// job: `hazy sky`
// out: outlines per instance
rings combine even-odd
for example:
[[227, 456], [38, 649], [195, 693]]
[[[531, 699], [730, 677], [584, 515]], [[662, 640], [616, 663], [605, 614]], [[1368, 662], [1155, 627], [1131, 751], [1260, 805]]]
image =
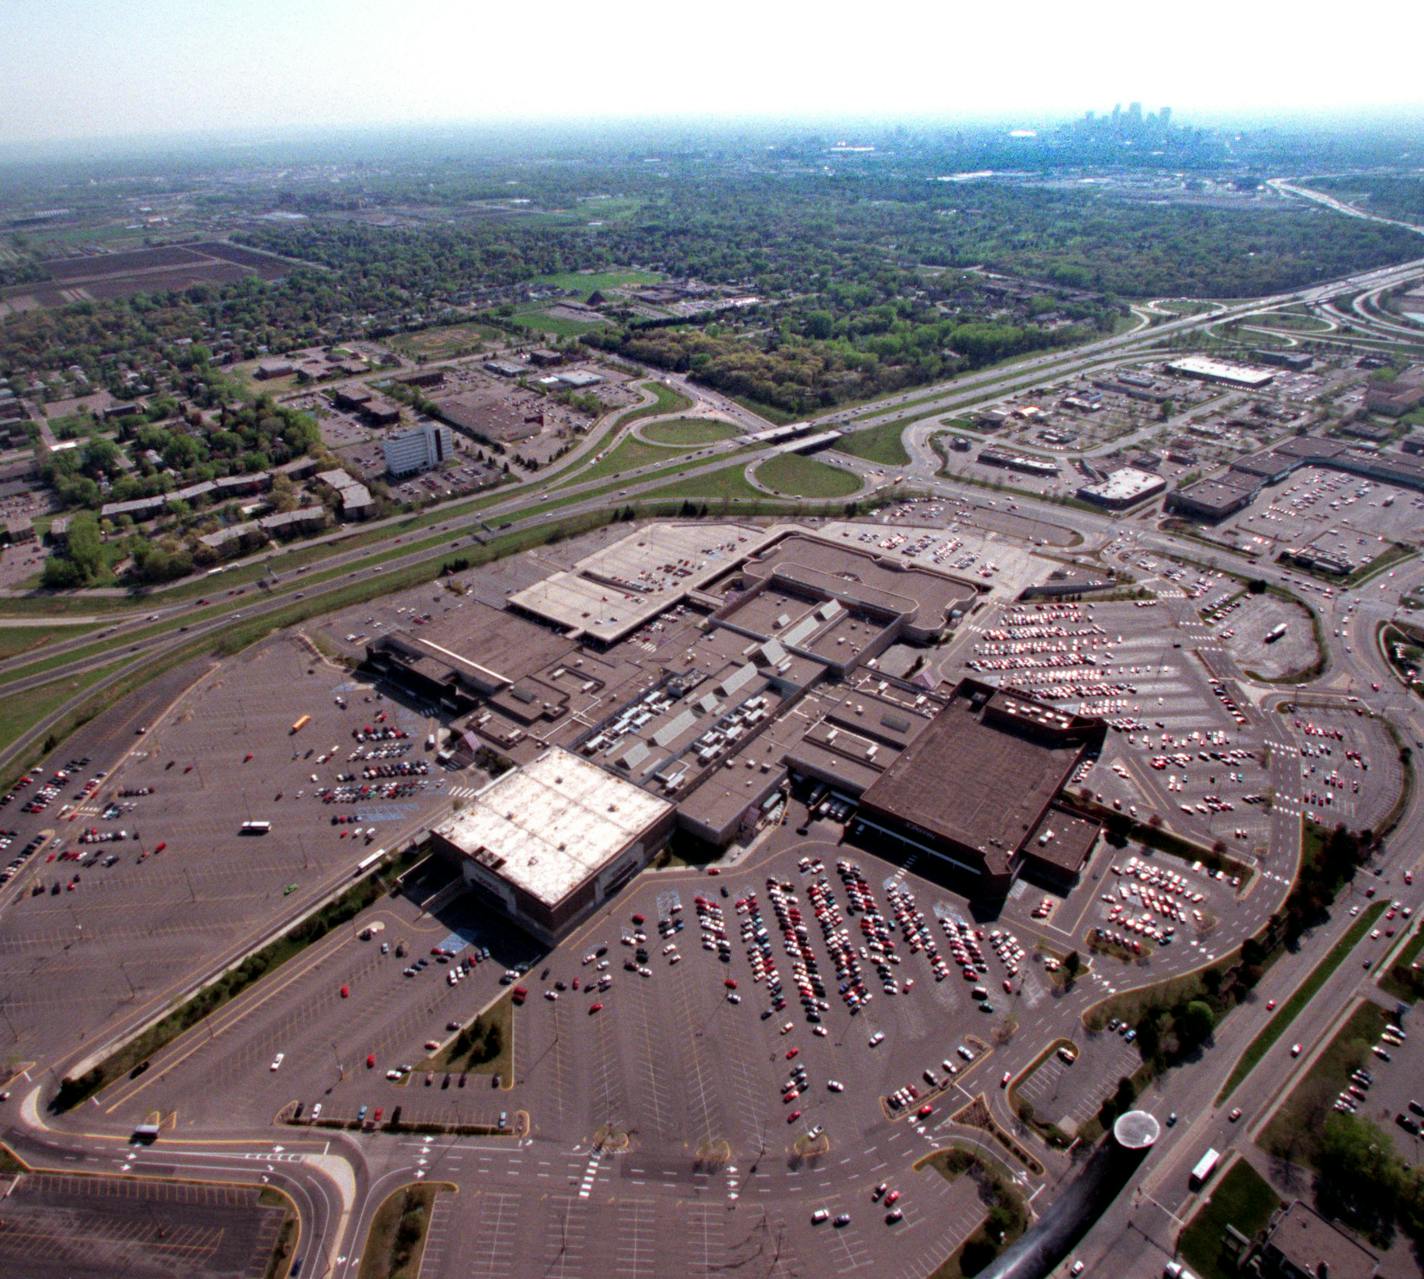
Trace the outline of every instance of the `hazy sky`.
[[0, 117], [7, 142], [298, 125], [351, 125], [544, 117], [717, 115], [970, 115], [1029, 120], [1140, 99], [1149, 109], [1167, 102], [1183, 115], [1424, 105], [1424, 82], [1388, 52], [1417, 44], [1424, 22], [1420, 0], [1363, 0], [1329, 9], [1252, 0], [1199, 0], [1189, 5], [1147, 0], [1010, 0], [1006, 2], [737, 0], [691, 6], [671, 0], [527, 0], [521, 4], [463, 0], [0, 0]]

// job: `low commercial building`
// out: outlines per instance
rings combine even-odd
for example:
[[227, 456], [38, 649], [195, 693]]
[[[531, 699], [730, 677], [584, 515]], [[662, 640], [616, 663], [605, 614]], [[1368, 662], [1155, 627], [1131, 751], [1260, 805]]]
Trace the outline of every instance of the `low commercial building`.
[[34, 541], [36, 537], [36, 531], [31, 518], [27, 515], [19, 515], [8, 518], [5, 523], [5, 535], [8, 545], [14, 545]]
[[408, 430], [393, 433], [384, 440], [382, 445], [387, 471], [393, 477], [400, 477], [434, 469], [455, 455], [453, 437], [448, 425], [427, 422]]
[[1383, 384], [1372, 384], [1366, 391], [1365, 407], [1368, 411], [1392, 417], [1397, 417], [1409, 412], [1424, 402], [1424, 381], [1416, 382], [1397, 381]]
[[1167, 363], [1166, 371], [1175, 375], [1213, 383], [1246, 389], [1260, 389], [1270, 384], [1276, 376], [1273, 372], [1202, 356], [1190, 356]]
[[1256, 1258], [1260, 1274], [1267, 1279], [1374, 1279], [1379, 1270], [1379, 1258], [1339, 1226], [1327, 1220], [1306, 1203], [1296, 1199], [1273, 1218]]
[[1306, 353], [1266, 348], [1251, 351], [1252, 358], [1261, 363], [1300, 372], [1308, 370], [1314, 362], [1314, 357]]
[[1110, 509], [1120, 510], [1125, 509], [1165, 491], [1167, 482], [1160, 476], [1136, 468], [1126, 467], [1115, 470], [1102, 480], [1082, 486], [1076, 491], [1079, 498]]
[[1021, 870], [1043, 871], [1055, 881], [1076, 879], [1098, 835], [1096, 823], [1057, 804], [1059, 794], [1089, 748], [1101, 746], [1107, 728], [1102, 720], [1070, 714], [1023, 694], [965, 679], [936, 718], [863, 793], [856, 821], [859, 832], [884, 854], [919, 855], [975, 898], [1003, 898]]
[[554, 945], [640, 871], [673, 831], [674, 805], [560, 748], [554, 747], [491, 783], [466, 806], [431, 831], [432, 846], [458, 867], [466, 885], [544, 944]]
[[1011, 452], [1000, 449], [992, 448], [982, 450], [977, 457], [977, 461], [983, 464], [1037, 476], [1056, 476], [1059, 472], [1059, 467], [1054, 462], [1024, 454]]
[[1178, 514], [1212, 523], [1218, 522], [1243, 509], [1251, 502], [1262, 486], [1258, 478], [1229, 472], [1221, 477], [1201, 480], [1169, 494], [1166, 501], [1166, 508], [1169, 513]]

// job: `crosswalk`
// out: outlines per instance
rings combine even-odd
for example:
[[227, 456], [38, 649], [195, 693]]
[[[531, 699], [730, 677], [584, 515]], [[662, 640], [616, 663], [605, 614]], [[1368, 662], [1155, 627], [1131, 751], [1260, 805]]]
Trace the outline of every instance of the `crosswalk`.
[[602, 1155], [602, 1148], [596, 1148], [591, 1155], [581, 1181], [578, 1194], [580, 1199], [589, 1199], [597, 1174]]
[[471, 799], [476, 797], [479, 792], [476, 788], [465, 786], [453, 786], [449, 788], [448, 793], [452, 798]]

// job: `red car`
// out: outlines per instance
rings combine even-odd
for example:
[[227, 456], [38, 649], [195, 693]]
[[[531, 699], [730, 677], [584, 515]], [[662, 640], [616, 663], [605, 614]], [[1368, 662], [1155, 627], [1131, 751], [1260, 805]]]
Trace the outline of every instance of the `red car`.
[[927, 1103], [920, 1107], [917, 1113], [918, 1117], [925, 1118], [933, 1114], [934, 1108], [931, 1104]]
[[790, 1124], [796, 1122], [801, 1116], [803, 1112], [799, 1109], [791, 1112], [787, 1118], [787, 1123]]
[[727, 989], [734, 990], [738, 988], [738, 982], [734, 979], [728, 978], [724, 980], [724, 985]]
[[350, 992], [350, 986], [344, 983], [340, 988], [340, 997], [343, 999], [349, 998]]
[[604, 1004], [601, 1002], [596, 1002], [589, 1006], [589, 1015], [596, 1014], [604, 1008]]
[[897, 1189], [888, 1191], [884, 1199], [884, 1206], [889, 1206], [894, 1204], [901, 1196], [901, 1192]]
[[785, 1058], [788, 1060], [795, 1058], [799, 1053], [799, 1048], [795, 1047], [791, 1047], [785, 1054]]
[[516, 1005], [523, 1005], [527, 997], [527, 989], [521, 986], [516, 986], [512, 992], [512, 1002]]
[[366, 1058], [366, 1067], [369, 1069], [373, 1069], [376, 1064], [376, 1058], [374, 1054], [368, 1054]]

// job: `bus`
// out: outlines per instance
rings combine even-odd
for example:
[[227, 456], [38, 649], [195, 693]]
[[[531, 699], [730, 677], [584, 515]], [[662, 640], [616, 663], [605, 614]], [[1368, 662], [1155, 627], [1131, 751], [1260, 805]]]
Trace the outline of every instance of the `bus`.
[[262, 820], [249, 820], [242, 823], [240, 829], [240, 835], [264, 835], [270, 832], [271, 826], [270, 821]]
[[301, 731], [311, 720], [311, 714], [303, 714], [292, 724], [289, 731], [290, 735], [294, 735]]
[[380, 848], [359, 861], [354, 872], [356, 876], [360, 876], [373, 867], [384, 857], [386, 852], [385, 848]]
[[1190, 1175], [1190, 1183], [1193, 1189], [1201, 1188], [1211, 1176], [1217, 1166], [1220, 1159], [1220, 1153], [1213, 1148], [1209, 1148], [1193, 1168]]

